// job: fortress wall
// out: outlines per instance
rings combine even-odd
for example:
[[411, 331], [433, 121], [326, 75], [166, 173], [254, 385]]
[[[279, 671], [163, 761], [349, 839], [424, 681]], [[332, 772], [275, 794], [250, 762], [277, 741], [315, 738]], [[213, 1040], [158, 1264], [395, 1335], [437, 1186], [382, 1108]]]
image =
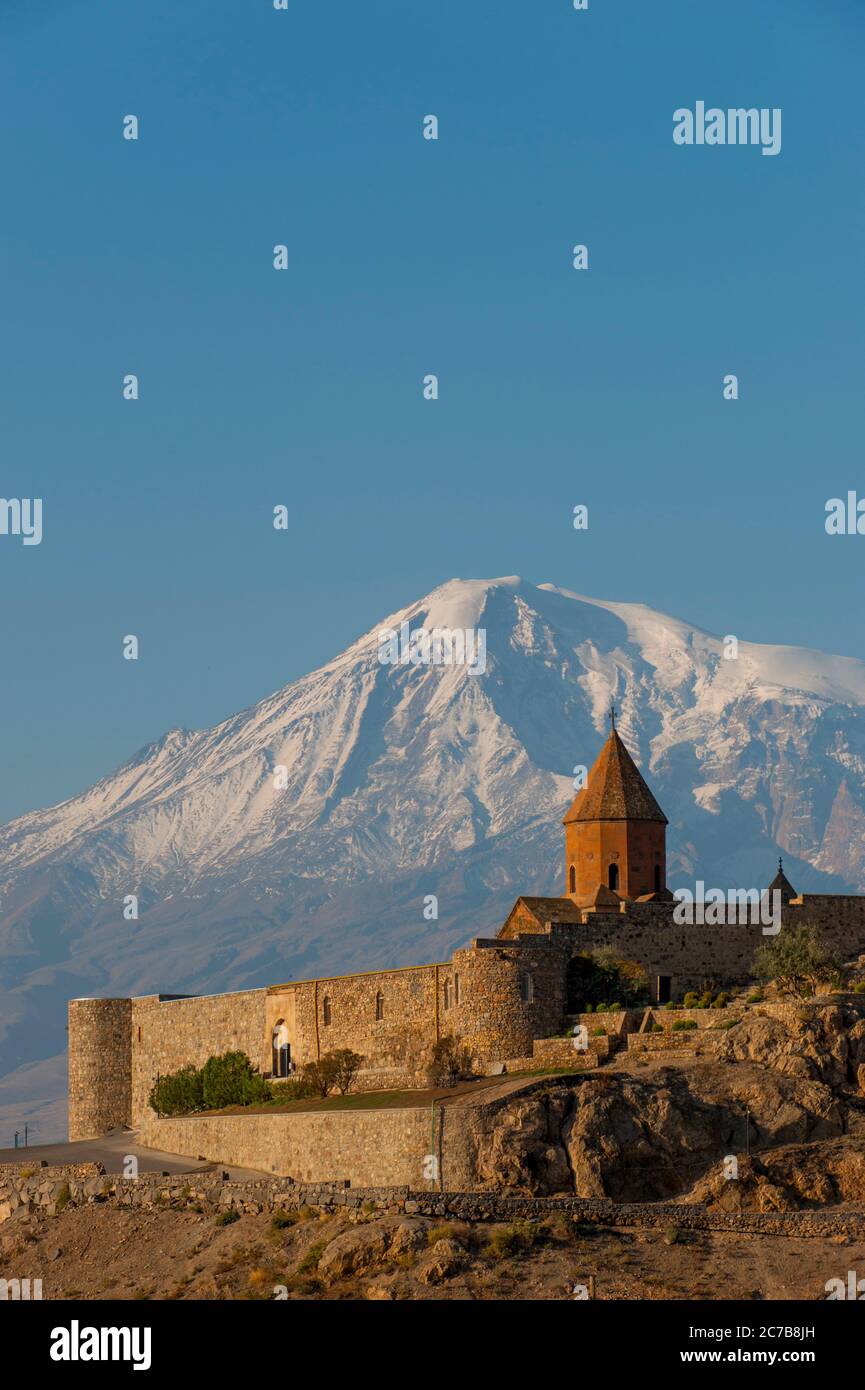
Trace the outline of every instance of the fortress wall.
[[[560, 1029], [565, 1008], [565, 968], [571, 949], [566, 937], [531, 936], [512, 941], [455, 952], [453, 960], [463, 982], [462, 1003], [455, 1019], [455, 1029], [480, 1062], [531, 1055], [533, 1038], [554, 1034]], [[531, 974], [533, 998], [528, 1003], [522, 996], [522, 981]]]
[[131, 1124], [131, 1019], [132, 1001], [128, 999], [73, 999], [68, 1004], [69, 1140], [97, 1137], [116, 1127]]
[[672, 919], [672, 911], [668, 909], [665, 920], [647, 920], [637, 910], [625, 917], [614, 914], [594, 914], [584, 931], [590, 946], [612, 946], [625, 957], [636, 960], [647, 970], [653, 990], [658, 976], [671, 976], [674, 995], [700, 987], [705, 979], [715, 979], [720, 985], [745, 983], [752, 977], [754, 956], [766, 939], [759, 925], [676, 925]]
[[[672, 975], [674, 995], [699, 986], [709, 977], [722, 984], [745, 984], [753, 975], [753, 957], [764, 943], [774, 938], [764, 935], [760, 925], [736, 924], [725, 925], [675, 924], [672, 917], [672, 906], [668, 904], [630, 904], [627, 913], [587, 913], [586, 925], [572, 930], [576, 949], [609, 945], [625, 956], [639, 961], [648, 970], [653, 987], [656, 975]], [[851, 957], [865, 951], [865, 897], [838, 895], [805, 895], [783, 909], [782, 924], [814, 923], [827, 943], [843, 957]]]
[[[291, 1054], [298, 1067], [332, 1050], [348, 1048], [364, 1057], [364, 1071], [379, 1071], [422, 1079], [427, 1067], [431, 1049], [439, 1034], [439, 1021], [444, 1013], [444, 980], [453, 976], [450, 966], [431, 965], [316, 980], [269, 988], [267, 1010], [269, 1028], [277, 1017], [284, 1017], [291, 1030]], [[376, 1018], [376, 996], [381, 995], [382, 1018]]]
[[149, 1093], [158, 1076], [173, 1072], [188, 1064], [200, 1066], [212, 1055], [231, 1050], [243, 1050], [255, 1065], [265, 1072], [271, 1069], [270, 1039], [265, 1027], [265, 989], [257, 989], [226, 994], [171, 999], [158, 996], [147, 996], [124, 1002], [131, 1005], [131, 1124], [137, 1125], [151, 1113], [148, 1102]]
[[826, 941], [845, 958], [851, 958], [865, 951], [865, 896], [855, 895], [804, 894], [784, 908], [783, 919], [810, 923], [817, 927]]
[[153, 1116], [144, 1122], [140, 1136], [142, 1144], [167, 1152], [204, 1157], [223, 1164], [291, 1177], [300, 1182], [348, 1181], [354, 1186], [423, 1186], [429, 1167], [424, 1165], [438, 1139], [438, 1116], [434, 1117], [429, 1106], [399, 1109], [187, 1117], [159, 1119]]

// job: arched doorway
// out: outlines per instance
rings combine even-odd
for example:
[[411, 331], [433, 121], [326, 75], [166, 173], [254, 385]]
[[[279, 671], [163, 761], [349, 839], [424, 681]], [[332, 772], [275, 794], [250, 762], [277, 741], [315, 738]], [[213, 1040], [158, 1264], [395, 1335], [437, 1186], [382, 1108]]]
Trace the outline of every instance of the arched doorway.
[[274, 1027], [272, 1035], [272, 1075], [276, 1078], [288, 1077], [290, 1073], [290, 1046], [287, 1026], [283, 1020], [279, 1020]]

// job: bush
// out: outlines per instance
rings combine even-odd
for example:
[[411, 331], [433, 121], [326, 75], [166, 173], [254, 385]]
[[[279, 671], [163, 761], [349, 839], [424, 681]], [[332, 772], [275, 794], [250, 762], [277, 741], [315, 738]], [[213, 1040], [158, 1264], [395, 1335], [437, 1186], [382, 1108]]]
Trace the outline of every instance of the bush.
[[762, 991], [758, 989], [746, 996], [746, 1004], [756, 1004], [764, 1001], [764, 995]]
[[726, 991], [722, 991], [718, 995], [714, 1002], [714, 1008], [724, 1008], [727, 1006], [730, 996]]
[[822, 941], [815, 925], [804, 922], [796, 926], [783, 926], [777, 936], [763, 944], [755, 956], [754, 972], [759, 979], [767, 981], [774, 980], [781, 992], [799, 995], [813, 994], [820, 983], [837, 975], [840, 969], [839, 961]]
[[688, 1019], [683, 1020], [675, 1020], [671, 1026], [671, 1031], [690, 1031], [697, 1028], [696, 1020]]
[[593, 1030], [592, 1036], [599, 1037], [606, 1036], [606, 1031], [603, 1027], [599, 1027]]
[[336, 1076], [336, 1068], [330, 1054], [326, 1054], [319, 1059], [310, 1061], [304, 1064], [302, 1075], [303, 1085], [308, 1088], [308, 1093], [325, 1099], [335, 1084]]
[[275, 1212], [272, 1217], [271, 1224], [272, 1231], [280, 1231], [296, 1224], [300, 1219], [298, 1211], [289, 1211], [282, 1209]]
[[431, 1062], [427, 1072], [430, 1086], [444, 1088], [456, 1086], [461, 1080], [468, 1079], [472, 1074], [472, 1059], [470, 1050], [460, 1044], [459, 1040], [451, 1035], [446, 1035], [438, 1040], [433, 1047]]
[[497, 1259], [502, 1259], [528, 1251], [538, 1238], [538, 1232], [529, 1222], [518, 1221], [508, 1226], [495, 1229], [490, 1235], [487, 1248], [490, 1255]]
[[325, 1058], [330, 1060], [334, 1085], [342, 1095], [346, 1094], [350, 1088], [360, 1067], [363, 1060], [362, 1056], [349, 1049], [339, 1049], [327, 1053]]
[[613, 1007], [607, 1000], [622, 1000], [615, 1008], [625, 1008], [648, 1002], [649, 988], [648, 976], [639, 964], [621, 956], [611, 947], [602, 947], [590, 952], [580, 953], [572, 958], [568, 967], [568, 993], [572, 1003], [570, 1012], [611, 1012]]
[[686, 1009], [691, 1009], [697, 1007], [699, 1000], [698, 996], [694, 991], [685, 992], [683, 1004]]
[[303, 1076], [297, 1076], [285, 1081], [272, 1082], [268, 1083], [270, 1100], [275, 1103], [288, 1103], [292, 1101], [306, 1099], [316, 1094]]
[[857, 994], [865, 994], [865, 981], [861, 981], [854, 984], [853, 992]]
[[149, 1105], [159, 1116], [174, 1116], [191, 1113], [204, 1108], [202, 1072], [190, 1064], [175, 1072], [158, 1078], [149, 1095]]
[[240, 1219], [239, 1213], [233, 1209], [228, 1210], [218, 1213], [215, 1219], [215, 1225], [219, 1227], [223, 1227], [234, 1223]]
[[268, 1084], [254, 1068], [248, 1056], [243, 1051], [230, 1051], [223, 1054], [209, 1057], [202, 1070], [203, 1103], [205, 1109], [219, 1109], [234, 1105], [244, 1106], [270, 1100], [270, 1089]]

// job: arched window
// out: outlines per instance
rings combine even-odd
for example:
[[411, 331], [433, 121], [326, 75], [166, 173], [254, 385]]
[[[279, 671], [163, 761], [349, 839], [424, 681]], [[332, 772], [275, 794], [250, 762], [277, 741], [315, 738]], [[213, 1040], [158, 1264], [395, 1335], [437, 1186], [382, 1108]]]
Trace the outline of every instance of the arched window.
[[455, 973], [453, 978], [454, 980], [454, 1002], [457, 1007], [460, 1003], [461, 992], [460, 989], [460, 977], [458, 973]]
[[444, 981], [444, 1007], [446, 1010], [450, 1008], [451, 1004], [451, 988], [449, 979]]
[[576, 870], [574, 865], [571, 864], [569, 874], [569, 891], [573, 894], [576, 890]]
[[526, 971], [521, 977], [521, 998], [523, 1003], [532, 1004], [534, 997], [534, 983], [532, 974]]
[[382, 992], [378, 991], [376, 995], [375, 1010], [375, 1017], [378, 1022], [384, 1018], [384, 998]]
[[279, 1020], [274, 1026], [272, 1034], [272, 1075], [278, 1078], [287, 1077], [290, 1073], [290, 1047], [287, 1026], [283, 1020]]
[[608, 885], [611, 890], [615, 890], [618, 888], [619, 874], [618, 865], [614, 863], [609, 865], [608, 876]]
[[654, 865], [654, 892], [661, 892], [661, 868], [659, 864]]
[[323, 1000], [323, 1026], [331, 1026], [331, 1002], [329, 997], [325, 996]]

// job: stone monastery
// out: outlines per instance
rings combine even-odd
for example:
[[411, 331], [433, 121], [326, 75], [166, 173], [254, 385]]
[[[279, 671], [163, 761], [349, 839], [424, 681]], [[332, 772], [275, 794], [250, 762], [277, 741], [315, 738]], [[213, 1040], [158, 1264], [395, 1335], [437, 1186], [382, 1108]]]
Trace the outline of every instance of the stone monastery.
[[[365, 1059], [355, 1084], [357, 1089], [424, 1088], [432, 1045], [449, 1034], [470, 1049], [479, 1071], [515, 1070], [550, 1064], [578, 1007], [579, 971], [571, 962], [592, 948], [607, 946], [643, 967], [659, 1004], [711, 978], [726, 984], [745, 984], [762, 937], [760, 925], [678, 925], [674, 919], [675, 901], [666, 884], [665, 817], [617, 731], [612, 711], [610, 733], [582, 789], [565, 816], [565, 893], [559, 897], [520, 897], [494, 939], [476, 939], [446, 962], [290, 983], [212, 996], [155, 995], [135, 998], [75, 999], [69, 1003], [69, 1139], [91, 1138], [123, 1125], [137, 1128], [152, 1115], [147, 1098], [157, 1077], [231, 1049], [243, 1050], [264, 1075], [279, 1077], [335, 1048], [351, 1048]], [[782, 924], [799, 921], [813, 923], [838, 952], [848, 958], [865, 950], [865, 897], [854, 895], [797, 895], [781, 871], [770, 888], [781, 891]]]

